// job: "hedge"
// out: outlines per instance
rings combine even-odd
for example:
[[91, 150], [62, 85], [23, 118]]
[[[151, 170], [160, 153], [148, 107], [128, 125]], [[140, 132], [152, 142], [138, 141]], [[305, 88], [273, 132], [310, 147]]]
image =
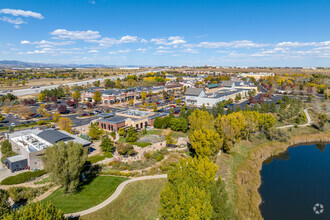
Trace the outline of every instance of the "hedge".
[[1, 181], [1, 185], [10, 185], [24, 183], [28, 181], [34, 180], [34, 179], [43, 175], [47, 173], [46, 172], [45, 170], [40, 170], [36, 171], [30, 171], [22, 173], [19, 174], [14, 176], [8, 177], [5, 179]]

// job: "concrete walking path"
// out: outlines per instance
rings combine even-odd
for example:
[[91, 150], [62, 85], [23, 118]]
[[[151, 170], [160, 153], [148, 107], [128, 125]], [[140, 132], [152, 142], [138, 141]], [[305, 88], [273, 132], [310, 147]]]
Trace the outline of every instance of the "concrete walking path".
[[[304, 111], [306, 115], [307, 119], [307, 123], [306, 124], [298, 125], [299, 127], [308, 126], [312, 124], [312, 121], [309, 114], [308, 113], [308, 109], [304, 109]], [[287, 126], [276, 127], [280, 129], [284, 128], [288, 128], [296, 126], [294, 125], [285, 125]]]
[[163, 178], [167, 178], [167, 174], [162, 174], [164, 175], [145, 176], [134, 178], [128, 180], [120, 184], [112, 195], [107, 199], [101, 203], [91, 208], [78, 212], [67, 214], [65, 214], [65, 217], [76, 217], [86, 215], [96, 211], [102, 208], [103, 208], [115, 200], [121, 193], [125, 187], [127, 185], [130, 183], [142, 180], [158, 179]]

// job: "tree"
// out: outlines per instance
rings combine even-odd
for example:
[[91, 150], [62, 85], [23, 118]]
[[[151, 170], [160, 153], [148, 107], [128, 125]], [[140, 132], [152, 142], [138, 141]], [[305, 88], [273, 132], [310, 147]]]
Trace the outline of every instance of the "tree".
[[65, 143], [63, 142], [55, 143], [52, 147], [46, 148], [45, 153], [42, 157], [43, 164], [45, 169], [50, 175], [53, 181], [58, 184], [62, 185], [66, 192], [74, 192], [78, 188], [81, 173], [87, 160], [87, 148], [85, 148], [80, 144], [76, 143], [69, 141], [71, 142]]
[[176, 102], [177, 106], [178, 105], [182, 103], [181, 99], [177, 99]]
[[191, 143], [191, 148], [195, 154], [199, 157], [206, 157], [215, 156], [219, 151], [222, 145], [222, 141], [219, 134], [213, 130], [203, 128], [199, 130], [195, 130], [189, 135], [189, 139]]
[[229, 204], [230, 201], [229, 196], [225, 188], [225, 183], [221, 180], [220, 176], [217, 181], [211, 185], [210, 189], [211, 199], [211, 204], [213, 209], [212, 218], [212, 219], [217, 220], [223, 220], [232, 219], [233, 214], [233, 210], [231, 208], [231, 204]]
[[98, 140], [104, 133], [104, 131], [103, 130], [99, 128], [99, 126], [98, 122], [94, 122], [96, 123], [91, 123], [89, 128], [89, 132], [88, 134], [92, 140]]
[[129, 144], [125, 144], [127, 145], [119, 145], [117, 148], [118, 153], [122, 155], [134, 155], [136, 153], [133, 146]]
[[172, 118], [170, 122], [170, 126], [171, 130], [175, 131], [179, 131], [186, 132], [188, 129], [188, 122], [185, 118], [181, 117], [177, 118]]
[[161, 219], [210, 219], [212, 216], [212, 208], [211, 203], [210, 188], [214, 181], [217, 169], [217, 166], [207, 158], [197, 158], [191, 159], [182, 159], [173, 169], [168, 172], [168, 181], [163, 189], [162, 189], [160, 197], [160, 209], [159, 211]]
[[7, 191], [0, 189], [0, 218], [6, 214], [8, 214], [10, 211], [10, 204], [8, 200], [9, 199], [9, 195], [8, 195]]
[[44, 101], [45, 97], [46, 97], [44, 93], [40, 93], [38, 97], [38, 101], [40, 102]]
[[22, 82], [22, 86], [25, 86], [26, 82], [24, 79]]
[[61, 114], [63, 114], [67, 112], [67, 108], [66, 105], [60, 105], [58, 108], [58, 112]]
[[125, 136], [126, 132], [125, 132], [124, 128], [119, 128], [118, 133], [120, 136]]
[[113, 142], [108, 136], [107, 134], [107, 136], [103, 138], [101, 143], [100, 146], [103, 152], [113, 152], [114, 148], [114, 146]]
[[73, 124], [70, 118], [66, 117], [60, 117], [58, 120], [58, 125], [60, 130], [62, 130], [66, 131], [70, 133], [72, 133], [72, 128]]
[[86, 104], [86, 107], [89, 109], [93, 108], [92, 107], [92, 103], [88, 101]]
[[74, 99], [80, 100], [81, 96], [81, 92], [79, 90], [75, 90], [74, 92], [73, 90], [72, 97]]
[[51, 113], [46, 110], [45, 105], [46, 104], [41, 104], [39, 108], [38, 107], [37, 112], [40, 116], [45, 117], [47, 118], [51, 116]]
[[275, 125], [276, 119], [273, 115], [264, 113], [263, 114], [259, 114], [259, 126], [260, 130], [265, 131], [269, 130], [270, 129]]
[[128, 142], [134, 142], [138, 139], [137, 134], [137, 133], [133, 127], [131, 126], [128, 130], [126, 136], [127, 143]]
[[0, 121], [3, 121], [5, 118], [1, 113], [0, 116]]
[[320, 130], [324, 130], [324, 128], [328, 120], [327, 117], [327, 115], [325, 114], [320, 113], [318, 116], [319, 121], [318, 122]]
[[178, 142], [177, 141], [173, 136], [173, 132], [171, 130], [168, 135], [165, 136], [166, 145], [174, 145]]
[[117, 78], [116, 85], [117, 88], [121, 88], [121, 82], [120, 78]]
[[214, 119], [213, 115], [211, 115], [206, 111], [202, 111], [198, 109], [192, 112], [192, 113], [189, 117], [189, 122], [191, 131], [192, 130], [199, 130], [203, 128], [210, 129], [210, 130], [214, 129]]
[[101, 94], [99, 91], [95, 91], [94, 93], [93, 100], [97, 103], [101, 102], [102, 99]]
[[132, 99], [129, 100], [129, 105], [132, 106], [134, 105], [134, 100]]
[[21, 207], [17, 210], [13, 211], [9, 214], [4, 216], [3, 220], [26, 219], [45, 220], [65, 220], [64, 215], [61, 211], [56, 209], [54, 205], [49, 202], [47, 203], [43, 203], [39, 202], [37, 203], [31, 203], [25, 206]]
[[147, 93], [144, 91], [142, 91], [141, 94], [141, 98], [144, 102], [147, 96]]
[[53, 113], [53, 118], [54, 122], [58, 122], [59, 118], [60, 118], [60, 114], [58, 112], [54, 112], [56, 113]]

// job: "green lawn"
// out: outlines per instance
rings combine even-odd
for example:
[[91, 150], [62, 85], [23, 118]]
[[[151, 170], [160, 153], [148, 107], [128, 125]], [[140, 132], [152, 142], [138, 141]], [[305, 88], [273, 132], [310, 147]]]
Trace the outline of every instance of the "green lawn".
[[121, 183], [128, 179], [123, 177], [105, 176], [98, 176], [87, 185], [84, 185], [81, 190], [77, 193], [73, 194], [65, 194], [62, 189], [58, 189], [49, 196], [43, 202], [51, 201], [55, 206], [57, 208], [61, 210], [65, 213], [71, 213], [84, 210], [92, 207], [102, 202], [108, 198], [115, 190], [120, 183]]
[[101, 220], [106, 219], [119, 220], [123, 219], [132, 220], [130, 219], [138, 220], [142, 219], [144, 220], [148, 219], [153, 220], [157, 219], [157, 211], [159, 207], [159, 199], [161, 190], [165, 184], [167, 180], [165, 179], [156, 179], [150, 180], [139, 181], [131, 183], [125, 187], [123, 191], [118, 198], [111, 203], [105, 207], [95, 212], [85, 216], [80, 217], [81, 220]]

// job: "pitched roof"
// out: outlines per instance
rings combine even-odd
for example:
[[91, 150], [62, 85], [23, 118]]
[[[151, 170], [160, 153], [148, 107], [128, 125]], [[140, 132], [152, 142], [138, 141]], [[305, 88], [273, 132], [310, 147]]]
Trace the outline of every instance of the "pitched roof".
[[200, 94], [203, 90], [202, 88], [187, 88], [186, 93], [185, 91], [185, 95], [192, 96], [199, 96]]
[[57, 142], [60, 141], [66, 141], [74, 138], [71, 137], [63, 133], [56, 130], [45, 130], [36, 135], [43, 139], [52, 144]]
[[226, 81], [222, 81], [221, 84], [221, 86], [226, 87], [232, 87], [233, 83], [233, 81], [227, 80]]

